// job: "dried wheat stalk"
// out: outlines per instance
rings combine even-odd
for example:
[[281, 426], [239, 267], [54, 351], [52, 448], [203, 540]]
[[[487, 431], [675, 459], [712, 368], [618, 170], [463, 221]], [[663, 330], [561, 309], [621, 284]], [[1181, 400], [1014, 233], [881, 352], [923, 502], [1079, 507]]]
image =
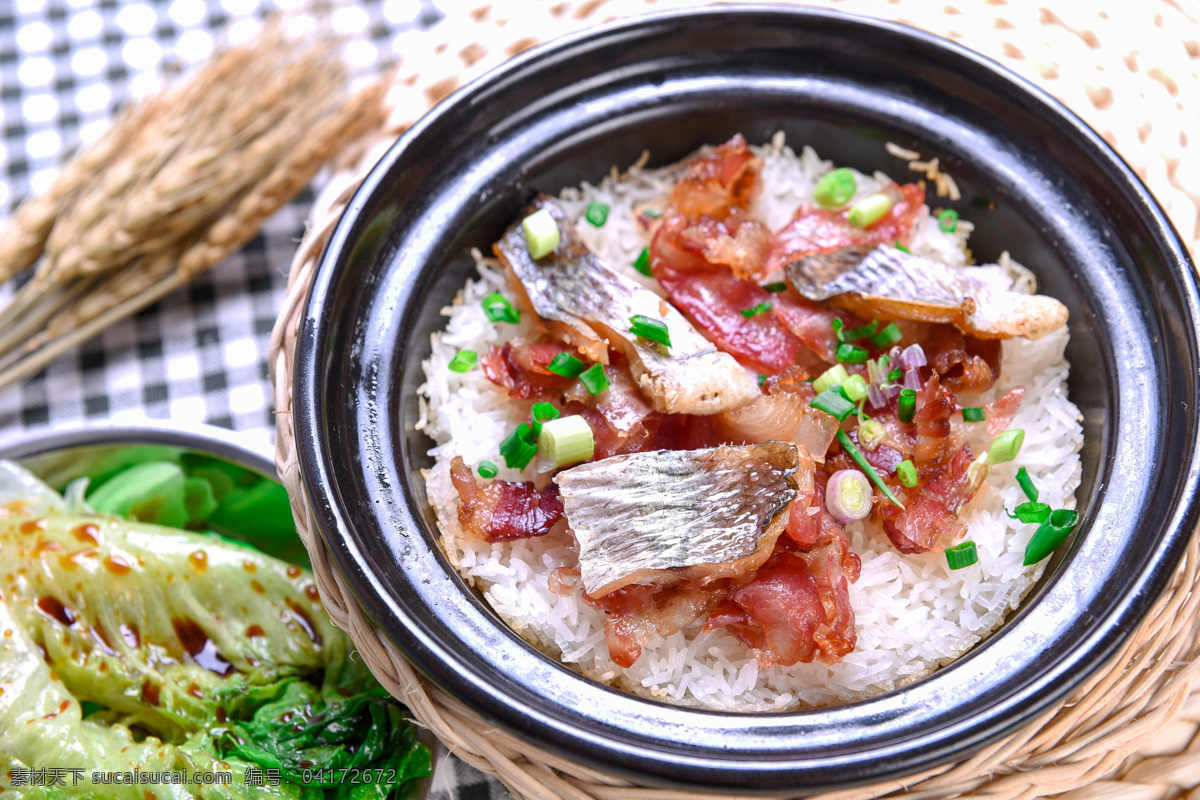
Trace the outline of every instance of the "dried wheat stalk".
[[350, 71], [341, 55], [342, 40], [320, 23], [302, 38], [286, 35], [284, 20], [274, 18], [254, 41], [223, 51], [190, 78], [124, 110], [103, 137], [65, 164], [47, 192], [22, 204], [0, 235], [0, 282], [36, 264], [32, 277], [0, 311], [0, 386], [29, 377], [62, 352], [163, 297], [237, 249], [254, 236], [268, 216], [298, 193], [325, 163], [349, 143], [382, 125], [388, 113], [383, 99], [390, 80], [383, 78], [352, 94]]

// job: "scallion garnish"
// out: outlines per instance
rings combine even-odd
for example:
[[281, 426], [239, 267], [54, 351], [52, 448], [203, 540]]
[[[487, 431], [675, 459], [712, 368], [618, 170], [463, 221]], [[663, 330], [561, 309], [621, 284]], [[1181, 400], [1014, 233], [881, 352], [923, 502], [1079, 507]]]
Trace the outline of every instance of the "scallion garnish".
[[858, 228], [866, 228], [878, 222], [889, 213], [893, 205], [891, 197], [882, 193], [876, 193], [860, 201], [850, 208], [847, 217], [849, 224]]
[[895, 344], [902, 339], [903, 335], [894, 321], [877, 333], [870, 337], [869, 342], [876, 348], [884, 348]]
[[1017, 506], [1011, 514], [1006, 513], [1010, 518], [1019, 520], [1024, 523], [1041, 523], [1046, 521], [1049, 517], [1052, 510], [1050, 506], [1046, 504], [1032, 501]]
[[843, 342], [838, 345], [836, 352], [836, 357], [839, 362], [854, 364], [864, 364], [867, 360], [869, 356], [869, 352], [865, 348], [845, 342]]
[[764, 301], [750, 308], [744, 309], [740, 309], [740, 314], [748, 319], [753, 317], [759, 314], [764, 313], [770, 310], [772, 306], [770, 301]]
[[860, 422], [858, 430], [858, 437], [860, 445], [868, 451], [872, 451], [876, 448], [886, 435], [886, 430], [883, 425], [871, 419], [867, 419]]
[[1025, 435], [1023, 429], [1010, 429], [1002, 432], [994, 439], [988, 453], [987, 462], [990, 465], [1012, 461], [1018, 453], [1023, 443]]
[[843, 364], [836, 364], [813, 381], [813, 388], [819, 394], [833, 387], [839, 386], [849, 378], [849, 374]]
[[762, 387], [769, 376], [763, 374], [759, 374], [757, 381], [759, 386]]
[[586, 207], [585, 216], [586, 220], [595, 227], [602, 227], [606, 222], [610, 206], [604, 203], [596, 202], [592, 202]]
[[490, 479], [495, 477], [498, 473], [498, 468], [492, 461], [484, 460], [478, 464], [477, 471], [481, 477]]
[[532, 430], [528, 424], [522, 422], [513, 432], [500, 443], [499, 451], [509, 468], [521, 470], [525, 468], [537, 452], [537, 445]]
[[897, 368], [890, 371], [887, 376], [886, 379], [887, 382], [892, 383], [898, 382], [903, 376], [902, 370]]
[[855, 374], [849, 377], [846, 381], [841, 384], [841, 389], [852, 403], [857, 403], [867, 396], [868, 390], [866, 380], [860, 375]]
[[945, 209], [938, 215], [939, 227], [943, 232], [955, 232], [958, 219], [958, 213], [952, 209]]
[[524, 218], [522, 224], [529, 253], [534, 260], [538, 260], [553, 252], [558, 245], [561, 237], [557, 223], [545, 207]]
[[911, 256], [911, 251], [897, 239], [894, 242], [894, 247], [898, 250], [906, 254], [910, 254]]
[[986, 417], [985, 411], [983, 408], [973, 407], [966, 407], [962, 409], [962, 417], [965, 422], [980, 422], [985, 421]]
[[584, 370], [584, 365], [582, 361], [576, 357], [568, 353], [560, 352], [546, 368], [551, 372], [564, 377], [571, 378], [579, 376]]
[[839, 429], [837, 433], [838, 441], [859, 467], [867, 476], [883, 493], [889, 500], [903, 510], [904, 506], [882, 480], [873, 467], [865, 458], [859, 449], [849, 438], [844, 431]]
[[601, 364], [597, 363], [583, 372], [579, 376], [580, 380], [591, 395], [595, 396], [604, 391], [609, 386], [609, 382]]
[[974, 564], [978, 562], [977, 548], [973, 541], [966, 541], [958, 545], [946, 549], [945, 553], [950, 570], [956, 570], [961, 569]]
[[866, 325], [848, 330], [843, 330], [844, 324], [841, 319], [835, 318], [831, 323], [839, 342], [852, 342], [865, 337], [875, 334], [878, 327], [878, 318]]
[[816, 204], [827, 209], [836, 209], [845, 206], [854, 196], [857, 191], [857, 181], [852, 172], [846, 168], [840, 168], [832, 171], [821, 178], [814, 188], [813, 199]]
[[651, 278], [653, 274], [650, 267], [650, 253], [648, 247], [644, 247], [632, 265], [639, 273]]
[[839, 421], [843, 420], [856, 410], [855, 404], [844, 397], [838, 388], [831, 388], [820, 392], [810, 403], [811, 406], [832, 415]]
[[531, 409], [532, 431], [535, 436], [539, 435], [543, 424], [560, 416], [559, 410], [549, 403], [541, 402], [533, 404]]
[[779, 293], [784, 291], [788, 288], [786, 282], [772, 282], [761, 287], [769, 293]]
[[592, 430], [584, 418], [578, 414], [550, 420], [542, 425], [537, 439], [544, 459], [552, 464], [555, 469], [566, 465], [588, 460], [593, 457], [595, 444]]
[[458, 373], [465, 373], [471, 370], [476, 365], [478, 358], [477, 354], [473, 351], [469, 350], [463, 350], [456, 354], [451, 360], [448, 365], [450, 370]]
[[644, 216], [651, 218], [658, 218], [662, 217], [662, 212], [656, 209], [646, 209], [641, 212]]
[[631, 325], [629, 332], [636, 336], [656, 342], [667, 347], [671, 346], [669, 330], [664, 322], [645, 315], [638, 314], [630, 317]]
[[1039, 492], [1029, 475], [1025, 467], [1022, 467], [1017, 470], [1016, 479], [1027, 497], [1032, 501], [1037, 501], [1039, 496]]
[[914, 464], [911, 460], [907, 459], [898, 464], [896, 468], [896, 473], [902, 485], [908, 488], [912, 488], [918, 485], [919, 480], [919, 476]]
[[1075, 510], [1061, 509], [1055, 509], [1039, 527], [1027, 546], [1023, 562], [1025, 566], [1035, 564], [1046, 557], [1065, 541], [1078, 522], [1078, 514]]
[[519, 323], [520, 313], [501, 293], [495, 292], [484, 298], [482, 302], [482, 306], [488, 319], [493, 322]]
[[897, 415], [899, 420], [903, 423], [909, 424], [912, 423], [915, 412], [916, 391], [907, 388], [900, 391], [898, 401]]

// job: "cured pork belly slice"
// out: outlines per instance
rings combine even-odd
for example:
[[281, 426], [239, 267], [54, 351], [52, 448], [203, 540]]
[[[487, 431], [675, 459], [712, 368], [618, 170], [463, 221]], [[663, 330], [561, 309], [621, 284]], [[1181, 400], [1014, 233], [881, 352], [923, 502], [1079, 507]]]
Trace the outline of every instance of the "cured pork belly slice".
[[770, 441], [759, 444], [680, 451], [659, 450], [613, 457], [567, 469], [555, 476], [568, 524], [578, 543], [581, 576], [585, 592], [595, 599], [631, 584], [662, 584], [739, 577], [763, 564], [789, 521], [786, 511], [797, 493], [798, 450], [790, 443]]
[[952, 267], [906, 253], [892, 246], [882, 245], [871, 249], [856, 246], [810, 256], [788, 263], [786, 272], [788, 281], [804, 298], [844, 308], [864, 318], [902, 319], [952, 324], [964, 333], [983, 338], [1009, 338], [1019, 336], [1036, 340], [1063, 326], [1067, 322], [1068, 310], [1061, 302], [1046, 296], [996, 290], [970, 275], [970, 269]]
[[[514, 290], [524, 296], [526, 306], [545, 323], [551, 335], [570, 344], [591, 360], [608, 364], [610, 346], [625, 352], [637, 387], [660, 414], [712, 414], [748, 403], [760, 394], [755, 378], [732, 357], [701, 336], [676, 308], [635, 281], [613, 270], [586, 247], [560, 207], [549, 197], [540, 195], [526, 214], [546, 208], [559, 226], [561, 241], [554, 252], [538, 260], [531, 259], [520, 220], [510, 227], [493, 249], [505, 267]], [[670, 348], [630, 335], [629, 330], [633, 315], [644, 315], [667, 325], [671, 344]]]

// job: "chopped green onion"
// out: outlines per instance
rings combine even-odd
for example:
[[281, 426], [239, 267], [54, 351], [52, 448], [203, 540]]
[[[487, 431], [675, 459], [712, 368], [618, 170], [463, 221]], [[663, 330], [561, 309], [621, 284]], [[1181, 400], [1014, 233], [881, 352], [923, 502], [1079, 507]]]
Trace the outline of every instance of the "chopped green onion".
[[484, 478], [494, 478], [498, 473], [498, 468], [492, 461], [484, 460], [479, 463], [477, 470], [480, 476]]
[[830, 414], [840, 421], [844, 420], [857, 409], [854, 403], [846, 399], [837, 388], [830, 388], [819, 393], [809, 404], [813, 407]]
[[896, 469], [896, 473], [902, 485], [908, 488], [912, 488], [918, 485], [919, 480], [919, 476], [914, 464], [910, 459], [906, 459], [897, 465]]
[[874, 420], [868, 419], [860, 422], [858, 432], [859, 443], [868, 451], [874, 450], [886, 435], [886, 429], [878, 422]]
[[556, 468], [593, 458], [595, 444], [592, 430], [584, 418], [578, 414], [544, 422], [538, 437], [538, 442], [544, 458]]
[[985, 421], [986, 417], [985, 411], [983, 408], [973, 407], [967, 407], [962, 409], [962, 416], [965, 422], [980, 422]]
[[898, 240], [897, 238], [894, 242], [894, 247], [898, 250], [904, 253], [911, 255], [911, 251]]
[[493, 322], [499, 322], [518, 323], [520, 318], [520, 312], [500, 293], [496, 292], [489, 295], [482, 300], [482, 305], [489, 320]]
[[1036, 564], [1049, 555], [1066, 540], [1078, 522], [1078, 514], [1075, 510], [1057, 509], [1052, 512], [1047, 520], [1041, 524], [1027, 546], [1023, 562], [1025, 566]]
[[958, 213], [952, 209], [945, 209], [938, 215], [939, 227], [943, 232], [948, 232], [952, 233], [956, 230], [958, 218]]
[[770, 301], [764, 301], [750, 308], [740, 310], [741, 315], [749, 319], [759, 314], [764, 313], [770, 310], [772, 306]]
[[630, 317], [631, 325], [629, 331], [635, 335], [670, 347], [671, 345], [668, 326], [663, 322], [648, 316], [638, 314]]
[[836, 353], [836, 357], [839, 362], [854, 364], [864, 364], [869, 356], [868, 351], [864, 348], [845, 342], [839, 344]]
[[897, 368], [890, 371], [886, 378], [887, 382], [895, 383], [901, 379], [902, 375], [902, 370]]
[[857, 182], [852, 172], [846, 168], [838, 168], [820, 178], [814, 189], [813, 198], [816, 204], [827, 209], [836, 209], [845, 206], [854, 196], [857, 191]]
[[473, 351], [469, 350], [463, 350], [456, 354], [450, 362], [448, 366], [450, 370], [459, 373], [464, 373], [469, 371], [476, 365], [478, 358], [477, 354]]
[[878, 327], [878, 319], [876, 318], [869, 324], [842, 332], [843, 324], [840, 319], [835, 318], [831, 323], [838, 336], [839, 342], [852, 342], [865, 337], [875, 334]]
[[978, 558], [976, 546], [973, 541], [966, 541], [958, 545], [946, 549], [945, 553], [947, 558], [949, 569], [954, 570], [961, 569], [974, 564], [978, 562]]
[[1016, 479], [1027, 497], [1032, 501], [1037, 501], [1039, 496], [1039, 492], [1029, 475], [1025, 467], [1022, 467], [1017, 470]]
[[593, 397], [604, 391], [609, 386], [609, 382], [601, 364], [597, 363], [580, 374], [579, 377], [582, 383]]
[[637, 271], [645, 276], [649, 277], [653, 276], [650, 266], [650, 253], [648, 247], [644, 247], [634, 262], [633, 266]]
[[560, 352], [546, 368], [551, 372], [564, 377], [571, 378], [579, 376], [584, 370], [584, 365], [582, 361], [576, 357], [566, 352]]
[[654, 218], [659, 218], [662, 216], [662, 212], [658, 210], [654, 209], [646, 209], [641, 212], [641, 214], [647, 217]]
[[830, 388], [842, 385], [842, 383], [849, 379], [849, 374], [843, 364], [837, 364], [827, 370], [813, 382], [813, 388], [819, 394]]
[[848, 222], [853, 226], [859, 228], [866, 228], [878, 222], [889, 213], [893, 204], [892, 200], [887, 194], [878, 193], [869, 196], [852, 206], [848, 213]]
[[537, 452], [537, 445], [530, 426], [522, 422], [511, 434], [502, 441], [499, 447], [500, 454], [504, 457], [507, 467], [520, 470], [525, 468]]
[[551, 215], [548, 209], [543, 208], [523, 219], [522, 224], [529, 253], [534, 260], [540, 259], [553, 252], [558, 245], [561, 237], [557, 223]]
[[867, 384], [865, 379], [860, 375], [855, 374], [849, 377], [841, 386], [841, 388], [851, 402], [857, 403], [867, 396]]
[[772, 282], [761, 287], [769, 293], [779, 293], [784, 291], [788, 288], [786, 282]]
[[839, 429], [837, 433], [837, 440], [860, 468], [868, 477], [883, 493], [889, 500], [902, 509], [904, 509], [904, 505], [898, 500], [890, 489], [882, 480], [860, 451], [843, 431]]
[[764, 374], [760, 374], [757, 380], [759, 387], [763, 386], [768, 377], [768, 376]]
[[1017, 519], [1024, 523], [1043, 523], [1048, 519], [1051, 513], [1051, 508], [1046, 504], [1032, 501], [1018, 505], [1014, 510], [1014, 513], [1008, 514], [1009, 518]]
[[559, 410], [549, 403], [540, 402], [533, 404], [531, 409], [532, 429], [534, 436], [539, 435], [543, 424], [560, 416]]
[[602, 227], [606, 222], [610, 207], [607, 203], [593, 202], [587, 206], [585, 213], [586, 220], [596, 228]]
[[873, 506], [873, 495], [869, 481], [860, 471], [852, 469], [842, 469], [834, 473], [829, 479], [826, 490], [826, 508], [838, 521], [847, 524], [863, 519], [869, 514]]
[[911, 389], [901, 389], [898, 401], [898, 417], [901, 422], [907, 424], [912, 423], [915, 411], [916, 392]]
[[988, 453], [987, 462], [990, 465], [1012, 461], [1018, 453], [1023, 443], [1025, 435], [1023, 429], [1009, 429], [999, 434], [993, 441]]
[[897, 343], [903, 338], [903, 334], [894, 321], [877, 333], [870, 337], [869, 341], [874, 347], [879, 348], [888, 347]]

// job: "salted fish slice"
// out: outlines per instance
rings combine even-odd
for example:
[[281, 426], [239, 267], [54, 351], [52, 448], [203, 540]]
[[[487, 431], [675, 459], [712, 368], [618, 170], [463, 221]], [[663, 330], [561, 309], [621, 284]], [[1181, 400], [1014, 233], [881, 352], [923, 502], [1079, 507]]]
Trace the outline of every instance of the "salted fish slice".
[[970, 268], [956, 268], [906, 253], [892, 246], [881, 245], [873, 249], [850, 247], [806, 257], [788, 264], [786, 272], [789, 283], [804, 297], [847, 309], [864, 318], [902, 319], [952, 324], [964, 333], [981, 338], [1008, 338], [1020, 336], [1036, 340], [1063, 326], [1067, 322], [1068, 310], [1061, 302], [1046, 296], [998, 290], [970, 275]]
[[660, 450], [617, 456], [576, 466], [555, 475], [568, 524], [579, 545], [579, 563], [584, 590], [595, 599], [632, 583], [649, 584], [737, 576], [764, 563], [787, 524], [786, 510], [797, 493], [798, 451], [791, 443], [770, 441], [758, 444], [685, 451]]
[[[514, 290], [524, 295], [528, 305], [554, 335], [570, 344], [591, 360], [607, 364], [610, 344], [624, 351], [639, 389], [658, 413], [710, 415], [748, 403], [761, 394], [755, 380], [732, 356], [722, 352], [700, 334], [674, 306], [631, 279], [612, 269], [587, 248], [561, 208], [549, 196], [539, 196], [526, 214], [546, 208], [559, 226], [561, 241], [554, 252], [539, 260], [531, 259], [520, 220], [509, 228], [494, 249], [507, 271]], [[639, 314], [664, 322], [669, 330], [670, 348], [629, 335], [630, 317]]]

